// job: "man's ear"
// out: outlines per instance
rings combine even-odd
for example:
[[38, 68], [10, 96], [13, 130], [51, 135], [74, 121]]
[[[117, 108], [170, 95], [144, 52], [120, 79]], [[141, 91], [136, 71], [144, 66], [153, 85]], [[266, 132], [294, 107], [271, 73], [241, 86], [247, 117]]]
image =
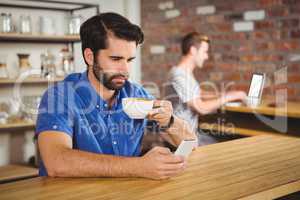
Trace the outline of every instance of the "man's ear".
[[94, 55], [91, 49], [89, 48], [85, 48], [84, 53], [84, 58], [88, 65], [88, 66], [92, 66], [94, 63]]

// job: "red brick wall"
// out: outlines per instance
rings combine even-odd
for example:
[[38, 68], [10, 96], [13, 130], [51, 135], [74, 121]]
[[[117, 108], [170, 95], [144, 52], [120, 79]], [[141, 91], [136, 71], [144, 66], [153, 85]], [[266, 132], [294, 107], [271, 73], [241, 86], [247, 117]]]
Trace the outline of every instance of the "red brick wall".
[[[171, 66], [178, 62], [180, 55], [180, 38], [185, 34], [191, 31], [198, 31], [207, 34], [212, 40], [211, 47], [210, 58], [205, 64], [204, 68], [195, 72], [196, 78], [200, 81], [212, 81], [219, 85], [226, 84], [234, 80], [234, 87], [247, 90], [252, 72], [263, 72], [267, 73], [268, 79], [266, 93], [272, 95], [276, 92], [276, 88], [286, 88], [289, 100], [300, 100], [300, 0], [243, 0], [239, 1], [233, 0], [173, 0], [169, 1], [155, 0], [142, 0], [142, 27], [145, 33], [145, 42], [142, 48], [142, 80], [145, 82], [154, 82], [161, 86], [165, 82], [167, 72]], [[275, 84], [274, 73], [283, 66], [287, 66], [287, 74], [285, 75], [282, 70], [279, 75], [287, 78], [288, 83]], [[238, 31], [235, 27], [237, 22], [247, 22], [247, 30]], [[153, 50], [153, 45], [159, 45], [160, 50]], [[255, 11], [255, 13], [249, 13], [249, 11]]]

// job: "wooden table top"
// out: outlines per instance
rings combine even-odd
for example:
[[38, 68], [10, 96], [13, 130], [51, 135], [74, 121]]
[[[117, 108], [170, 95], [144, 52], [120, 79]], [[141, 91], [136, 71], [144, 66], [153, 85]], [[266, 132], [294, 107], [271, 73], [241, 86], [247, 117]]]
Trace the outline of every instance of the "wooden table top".
[[300, 118], [300, 102], [287, 102], [286, 105], [280, 105], [278, 106], [270, 105], [274, 101], [264, 100], [260, 106], [256, 107], [250, 107], [245, 105], [237, 106], [224, 106], [224, 108], [226, 111], [230, 111], [248, 113], [256, 113], [270, 115], [282, 116], [285, 117], [285, 116], [289, 117]]
[[172, 199], [203, 199], [207, 200], [214, 199], [218, 200], [235, 199], [270, 199], [292, 193], [300, 190], [300, 139], [287, 137], [263, 135], [265, 136], [258, 136], [205, 146], [196, 149], [189, 158], [189, 165], [187, 169], [183, 174], [168, 180], [158, 181], [139, 178], [42, 178], [40, 177], [8, 184], [0, 185], [0, 199], [83, 199], [87, 200], [92, 199], [119, 199], [134, 200], [147, 199], [151, 200]]
[[0, 183], [3, 182], [19, 179], [31, 177], [38, 176], [38, 169], [36, 168], [20, 165], [8, 165], [0, 167]]

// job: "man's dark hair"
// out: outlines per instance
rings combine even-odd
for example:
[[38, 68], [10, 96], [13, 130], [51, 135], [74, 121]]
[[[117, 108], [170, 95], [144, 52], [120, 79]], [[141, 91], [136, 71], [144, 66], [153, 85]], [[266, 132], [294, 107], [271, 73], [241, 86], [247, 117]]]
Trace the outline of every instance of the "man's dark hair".
[[210, 41], [208, 37], [197, 32], [191, 32], [184, 36], [181, 43], [181, 47], [182, 53], [183, 55], [187, 55], [189, 52], [191, 47], [194, 46], [198, 48], [200, 46], [201, 42], [205, 42], [210, 43]]
[[82, 54], [86, 48], [90, 48], [93, 51], [94, 55], [99, 51], [97, 50], [106, 49], [108, 45], [107, 39], [109, 34], [112, 34], [118, 38], [123, 39], [129, 41], [135, 41], [137, 45], [142, 43], [144, 39], [143, 33], [139, 26], [133, 24], [127, 19], [119, 14], [113, 13], [107, 12], [109, 13], [103, 13], [92, 17], [87, 20], [81, 25], [80, 30], [80, 36], [82, 44]]

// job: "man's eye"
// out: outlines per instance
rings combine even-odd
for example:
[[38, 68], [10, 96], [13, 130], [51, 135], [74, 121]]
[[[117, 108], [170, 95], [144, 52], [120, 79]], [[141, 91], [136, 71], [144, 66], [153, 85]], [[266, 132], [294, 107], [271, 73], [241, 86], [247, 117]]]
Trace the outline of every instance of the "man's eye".
[[113, 58], [115, 57], [111, 58], [113, 61], [119, 61], [121, 59], [119, 58]]
[[129, 62], [129, 63], [133, 61], [134, 59], [135, 58], [131, 58], [126, 61]]

